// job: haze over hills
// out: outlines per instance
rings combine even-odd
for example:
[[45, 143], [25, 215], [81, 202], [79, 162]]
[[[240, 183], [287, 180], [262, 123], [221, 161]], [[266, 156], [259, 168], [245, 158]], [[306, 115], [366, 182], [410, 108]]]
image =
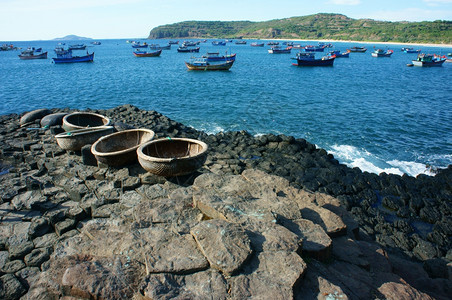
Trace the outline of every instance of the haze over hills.
[[165, 38], [245, 38], [254, 39], [306, 39], [371, 41], [376, 42], [427, 43], [452, 44], [452, 21], [445, 20], [416, 22], [398, 22], [380, 21], [369, 19], [353, 19], [341, 14], [335, 14], [319, 13], [319, 14], [258, 22], [244, 21], [187, 21], [155, 27], [150, 32], [148, 38], [152, 39]]
[[67, 35], [67, 36], [59, 38], [52, 39], [57, 41], [70, 40], [91, 40], [91, 38], [86, 37], [82, 37], [75, 35]]

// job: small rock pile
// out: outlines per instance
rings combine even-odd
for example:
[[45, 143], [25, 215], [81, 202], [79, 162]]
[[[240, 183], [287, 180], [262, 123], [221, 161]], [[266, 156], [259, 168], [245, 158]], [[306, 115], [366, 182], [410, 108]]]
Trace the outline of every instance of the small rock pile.
[[[451, 175], [450, 168], [431, 178], [369, 174], [340, 165], [332, 156], [301, 139], [271, 135], [252, 137], [246, 131], [208, 135], [173, 121], [155, 112], [142, 111], [128, 104], [109, 110], [95, 111], [116, 120], [116, 128], [142, 127], [152, 129], [158, 137], [190, 137], [205, 141], [210, 147], [208, 160], [200, 172], [179, 178], [165, 179], [146, 173], [137, 163], [121, 169], [103, 168], [84, 164], [83, 153], [67, 153], [58, 148], [53, 137], [59, 126], [42, 129], [38, 120], [27, 121], [29, 127], [21, 127], [17, 115], [0, 116], [1, 175], [0, 234], [0, 299], [43, 299], [69, 297], [81, 299], [243, 299], [348, 299], [394, 298], [403, 299], [446, 299], [450, 293], [450, 215]], [[427, 233], [422, 235], [413, 224], [427, 226]], [[51, 112], [65, 113], [68, 109]]]

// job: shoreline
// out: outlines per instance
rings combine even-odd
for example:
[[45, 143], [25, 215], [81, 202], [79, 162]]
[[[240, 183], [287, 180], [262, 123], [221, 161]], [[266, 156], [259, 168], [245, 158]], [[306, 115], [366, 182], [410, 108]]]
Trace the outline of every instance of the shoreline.
[[[198, 139], [208, 144], [209, 150], [206, 162], [196, 173], [176, 178], [163, 178], [145, 172], [137, 162], [119, 169], [99, 165], [90, 160], [90, 145], [80, 153], [63, 151], [56, 143], [53, 135], [63, 131], [61, 124], [40, 128], [40, 118], [26, 119], [31, 123], [20, 125], [19, 120], [24, 114], [12, 114], [0, 116], [0, 130], [5, 138], [0, 141], [0, 156], [2, 164], [11, 166], [0, 178], [5, 191], [1, 199], [0, 224], [7, 227], [0, 231], [0, 275], [11, 281], [11, 276], [21, 278], [31, 286], [30, 293], [37, 292], [50, 275], [60, 279], [74, 265], [85, 264], [100, 255], [105, 250], [93, 242], [111, 234], [114, 239], [104, 241], [112, 259], [124, 258], [123, 266], [133, 264], [129, 259], [143, 260], [136, 254], [124, 254], [119, 241], [131, 244], [134, 238], [129, 231], [119, 228], [118, 223], [134, 221], [132, 229], [155, 230], [159, 226], [172, 235], [182, 232], [190, 238], [177, 240], [169, 249], [178, 249], [196, 234], [192, 229], [208, 220], [219, 223], [234, 220], [274, 243], [280, 238], [290, 240], [300, 229], [292, 228], [297, 224], [304, 224], [309, 221], [325, 228], [315, 237], [316, 247], [302, 250], [311, 260], [307, 267], [310, 272], [336, 264], [341, 271], [347, 261], [348, 272], [356, 276], [352, 282], [364, 274], [371, 278], [373, 270], [370, 253], [375, 253], [375, 246], [385, 260], [394, 259], [394, 266], [388, 269], [383, 275], [403, 266], [416, 266], [413, 276], [423, 278], [422, 282], [409, 282], [423, 291], [445, 293], [448, 280], [447, 264], [452, 262], [451, 237], [452, 211], [448, 209], [452, 166], [442, 170], [434, 177], [420, 175], [416, 177], [385, 174], [376, 175], [340, 164], [332, 155], [303, 139], [289, 136], [269, 134], [255, 137], [244, 131], [208, 134], [172, 120], [158, 112], [142, 110], [132, 105], [124, 105], [108, 109], [85, 110], [103, 115], [111, 119], [118, 131], [128, 128], [149, 128], [155, 132], [157, 137], [182, 137]], [[304, 291], [298, 284], [312, 286], [300, 274], [299, 281], [296, 276], [286, 295]], [[177, 270], [155, 272], [147, 276], [161, 276], [157, 273], [189, 273], [204, 274], [208, 266], [204, 265], [188, 272]], [[78, 245], [84, 245], [83, 251], [91, 250], [92, 256], [63, 257], [66, 252], [84, 254], [73, 249]], [[258, 222], [240, 219], [245, 215], [256, 218], [256, 212], [244, 214], [249, 208], [258, 209]], [[8, 230], [12, 223], [17, 227], [17, 236], [10, 238]], [[266, 253], [262, 243], [262, 238], [258, 238], [257, 253]], [[53, 114], [70, 113], [77, 110], [51, 109]], [[152, 267], [162, 259], [161, 252], [156, 252]], [[217, 211], [219, 199], [227, 200], [221, 212]], [[266, 206], [253, 207], [256, 197], [262, 201]], [[112, 265], [110, 260], [101, 260], [93, 265]], [[333, 241], [319, 251], [318, 245], [326, 240]], [[295, 246], [290, 249], [290, 257], [298, 258]], [[439, 290], [426, 288], [432, 279]], [[66, 275], [66, 284], [76, 286], [80, 281], [71, 282]], [[299, 213], [292, 204], [305, 205]], [[121, 232], [128, 238], [122, 239], [114, 234]], [[250, 182], [254, 184], [244, 190], [239, 189]], [[292, 196], [294, 201], [280, 207]], [[146, 261], [139, 268], [150, 267]], [[268, 291], [268, 286], [264, 284], [261, 291]], [[169, 286], [169, 290], [178, 290], [177, 286]], [[1, 270], [14, 270], [13, 275]], [[381, 260], [377, 260], [375, 267], [381, 265]], [[32, 271], [36, 273], [36, 277], [29, 275]], [[95, 280], [102, 285], [105, 280]]]
[[259, 39], [269, 41], [273, 40], [290, 41], [295, 41], [306, 42], [311, 41], [327, 43], [332, 43], [336, 42], [345, 43], [368, 44], [373, 44], [394, 45], [407, 45], [414, 46], [439, 47], [452, 48], [452, 44], [445, 44], [423, 43], [413, 43], [391, 42], [379, 42], [365, 41], [343, 40], [334, 40], [322, 39], [316, 40], [296, 39]]

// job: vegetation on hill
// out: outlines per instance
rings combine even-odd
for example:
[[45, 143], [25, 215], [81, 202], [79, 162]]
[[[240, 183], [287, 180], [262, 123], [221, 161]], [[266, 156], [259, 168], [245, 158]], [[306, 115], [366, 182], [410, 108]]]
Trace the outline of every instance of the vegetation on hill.
[[372, 41], [377, 42], [426, 43], [437, 43], [452, 44], [452, 21], [414, 22], [398, 22], [378, 21], [370, 19], [353, 19], [341, 14], [323, 14], [319, 14], [260, 22], [242, 21], [188, 21], [155, 27], [151, 30], [148, 38], [152, 39], [165, 38], [218, 38], [281, 39], [307, 39]]

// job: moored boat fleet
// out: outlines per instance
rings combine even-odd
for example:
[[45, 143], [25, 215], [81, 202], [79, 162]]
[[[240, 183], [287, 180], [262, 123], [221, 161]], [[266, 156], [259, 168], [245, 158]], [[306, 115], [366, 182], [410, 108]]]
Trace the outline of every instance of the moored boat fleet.
[[[252, 47], [259, 47], [270, 46], [265, 50], [270, 54], [290, 54], [296, 50], [295, 57], [290, 58], [294, 61], [292, 65], [299, 66], [333, 66], [334, 62], [336, 58], [349, 58], [351, 53], [366, 53], [367, 48], [360, 46], [354, 46], [343, 51], [335, 49], [330, 49], [327, 54], [317, 57], [317, 53], [325, 52], [327, 48], [334, 48], [333, 44], [318, 43], [318, 45], [303, 45], [292, 42], [271, 41], [265, 42], [257, 40], [248, 44]], [[174, 44], [177, 48], [177, 52], [182, 53], [199, 53], [201, 49], [201, 43], [206, 43], [208, 40], [186, 40], [180, 43], [178, 41], [170, 40], [165, 44], [148, 44], [147, 42], [133, 41], [127, 41], [133, 48], [133, 55], [136, 57], [158, 57], [162, 54], [163, 50], [171, 50]], [[202, 56], [192, 57], [184, 63], [189, 70], [228, 70], [234, 65], [236, 54], [231, 54], [226, 51], [226, 55], [220, 55], [219, 52], [208, 52]], [[86, 50], [86, 44], [74, 44], [66, 47], [64, 43], [59, 43], [54, 50], [56, 57], [52, 57], [54, 64], [84, 62], [94, 62], [94, 52], [89, 53], [89, 51], [80, 55], [75, 51]], [[449, 58], [445, 55], [439, 55], [426, 53], [422, 53], [421, 49], [417, 49], [410, 47], [401, 47], [402, 53], [417, 54], [416, 59], [412, 59], [408, 66], [416, 66], [425, 67], [442, 66], [444, 62], [452, 62], [452, 53], [449, 53]], [[43, 59], [47, 59], [48, 53], [40, 48], [30, 47], [20, 52], [19, 58], [23, 60]], [[374, 48], [371, 52], [371, 57], [391, 57], [394, 53], [393, 49]], [[236, 45], [247, 45], [247, 41], [240, 39], [236, 41], [225, 39], [227, 40], [215, 40], [211, 42], [211, 46], [225, 46], [229, 43], [234, 43]], [[1, 50], [19, 50], [11, 44], [5, 44]], [[92, 45], [100, 45], [100, 42], [91, 42]]]

